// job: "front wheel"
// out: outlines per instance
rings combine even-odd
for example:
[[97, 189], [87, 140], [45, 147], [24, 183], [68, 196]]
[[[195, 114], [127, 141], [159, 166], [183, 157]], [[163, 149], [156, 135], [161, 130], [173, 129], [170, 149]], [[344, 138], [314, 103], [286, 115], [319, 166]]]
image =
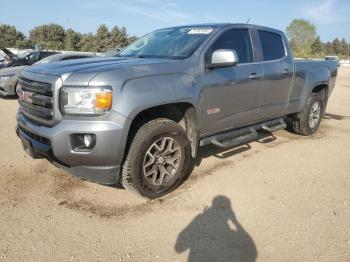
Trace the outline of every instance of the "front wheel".
[[185, 132], [182, 127], [172, 120], [166, 119], [155, 119], [143, 125], [137, 132], [132, 142], [123, 167], [122, 178], [122, 183], [125, 188], [133, 191], [145, 197], [152, 199], [160, 197], [170, 192], [180, 185], [185, 178], [188, 170], [191, 156], [190, 151], [190, 144]]
[[303, 111], [297, 114], [292, 117], [292, 128], [295, 133], [306, 136], [314, 134], [317, 130], [319, 126], [323, 116], [324, 108], [324, 101], [319, 93], [312, 93], [308, 99], [305, 107]]

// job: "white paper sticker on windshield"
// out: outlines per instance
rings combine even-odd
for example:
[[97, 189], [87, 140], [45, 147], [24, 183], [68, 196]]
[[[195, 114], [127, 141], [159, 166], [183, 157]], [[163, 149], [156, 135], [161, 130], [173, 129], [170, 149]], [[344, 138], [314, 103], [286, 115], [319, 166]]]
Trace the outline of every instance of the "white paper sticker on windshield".
[[207, 34], [211, 33], [213, 29], [211, 28], [195, 28], [191, 29], [188, 33], [189, 34]]

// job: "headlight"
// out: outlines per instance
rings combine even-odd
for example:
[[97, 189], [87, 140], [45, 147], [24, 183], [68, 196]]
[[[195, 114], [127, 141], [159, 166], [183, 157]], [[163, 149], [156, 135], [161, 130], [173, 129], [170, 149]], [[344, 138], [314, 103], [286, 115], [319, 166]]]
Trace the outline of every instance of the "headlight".
[[112, 89], [107, 87], [62, 87], [60, 94], [60, 107], [63, 114], [68, 115], [97, 115], [102, 114], [106, 112], [111, 108], [112, 104]]
[[7, 80], [11, 78], [17, 74], [8, 74], [6, 75], [0, 75], [0, 81], [3, 80]]

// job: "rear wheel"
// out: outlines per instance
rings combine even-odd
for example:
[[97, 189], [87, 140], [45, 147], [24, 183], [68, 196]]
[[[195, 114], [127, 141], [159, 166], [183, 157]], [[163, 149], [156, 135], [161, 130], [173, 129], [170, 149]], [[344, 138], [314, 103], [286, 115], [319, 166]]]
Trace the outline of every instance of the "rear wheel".
[[324, 108], [324, 102], [321, 95], [318, 93], [312, 93], [308, 99], [305, 107], [303, 111], [297, 114], [292, 117], [292, 128], [295, 133], [306, 136], [314, 134], [317, 130], [319, 126], [323, 116]]
[[180, 185], [186, 176], [188, 169], [191, 156], [190, 153], [190, 145], [185, 132], [182, 127], [172, 120], [166, 119], [156, 119], [144, 124], [137, 132], [130, 146], [126, 160], [124, 164], [122, 175], [122, 183], [125, 188], [133, 191], [145, 197], [152, 199], [160, 197], [170, 192]]

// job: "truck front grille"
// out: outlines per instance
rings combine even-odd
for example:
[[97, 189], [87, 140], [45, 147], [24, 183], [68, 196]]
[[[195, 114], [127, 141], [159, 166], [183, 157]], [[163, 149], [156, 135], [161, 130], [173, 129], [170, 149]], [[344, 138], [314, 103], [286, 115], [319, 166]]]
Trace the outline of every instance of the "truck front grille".
[[18, 92], [19, 98], [19, 102], [21, 106], [21, 110], [27, 115], [32, 116], [46, 120], [53, 120], [53, 89], [51, 84], [42, 82], [34, 81], [26, 78], [20, 77], [19, 82], [20, 88]]

